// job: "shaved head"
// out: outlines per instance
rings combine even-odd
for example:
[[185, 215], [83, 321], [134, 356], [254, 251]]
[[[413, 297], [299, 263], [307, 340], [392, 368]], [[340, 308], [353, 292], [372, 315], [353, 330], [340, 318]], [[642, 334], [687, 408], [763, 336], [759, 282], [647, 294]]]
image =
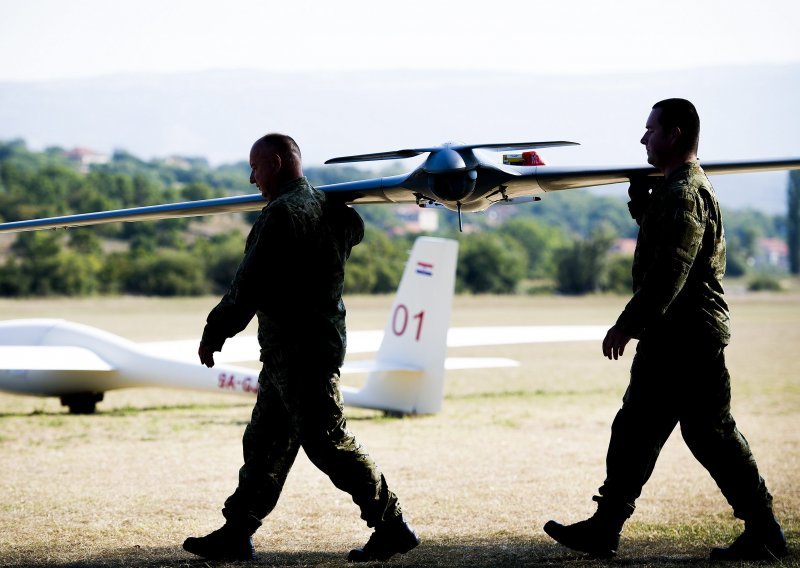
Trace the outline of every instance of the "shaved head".
[[272, 152], [279, 155], [283, 163], [290, 169], [301, 167], [301, 151], [294, 139], [287, 135], [278, 133], [270, 133], [258, 139], [253, 146], [253, 150], [260, 155], [266, 152]]
[[256, 140], [250, 150], [250, 182], [256, 185], [266, 199], [274, 199], [277, 195], [280, 187], [289, 182], [303, 176], [303, 168], [298, 145], [290, 136], [273, 132]]
[[253, 145], [250, 152], [250, 161], [251, 171], [250, 182], [256, 185], [266, 199], [274, 199], [285, 184], [303, 176], [300, 150], [296, 142], [289, 136], [277, 133], [270, 133], [257, 140]]

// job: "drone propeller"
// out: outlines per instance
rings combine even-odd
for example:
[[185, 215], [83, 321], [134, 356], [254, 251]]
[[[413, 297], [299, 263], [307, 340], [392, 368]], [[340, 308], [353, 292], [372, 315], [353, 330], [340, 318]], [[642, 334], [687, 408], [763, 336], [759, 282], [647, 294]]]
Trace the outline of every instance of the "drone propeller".
[[403, 159], [417, 156], [426, 151], [430, 151], [430, 149], [406, 149], [403, 150], [365, 154], [341, 157], [333, 158], [323, 162], [326, 164], [334, 164], [355, 162], [384, 160], [397, 159]]
[[450, 147], [455, 150], [468, 149], [488, 149], [498, 151], [505, 151], [526, 149], [580, 145], [576, 142], [564, 141], [546, 141], [544, 142], [532, 142], [510, 143], [486, 144], [456, 145]]
[[520, 149], [578, 145], [578, 143], [566, 141], [547, 141], [545, 142], [503, 143], [495, 144], [446, 144], [438, 147], [410, 149], [339, 157], [327, 160], [324, 164], [335, 164], [356, 162], [411, 158], [426, 152], [433, 153], [445, 149], [450, 149], [455, 151], [476, 149], [488, 149], [498, 151], [504, 151]]

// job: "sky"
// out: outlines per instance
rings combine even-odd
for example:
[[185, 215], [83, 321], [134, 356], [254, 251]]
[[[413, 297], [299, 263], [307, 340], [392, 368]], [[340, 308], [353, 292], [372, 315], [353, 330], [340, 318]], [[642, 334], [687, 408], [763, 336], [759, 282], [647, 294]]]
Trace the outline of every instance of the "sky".
[[668, 2], [649, 0], [522, 0], [499, 2], [495, 0], [406, 0], [402, 2], [303, 0], [280, 2], [257, 0], [0, 0], [0, 81], [40, 81], [134, 72], [165, 73], [214, 69], [249, 69], [302, 72], [377, 69], [480, 69], [541, 74], [597, 74], [759, 63], [780, 64], [800, 61], [800, 3], [796, 0], [672, 0]]
[[[293, 0], [0, 0], [0, 139], [22, 138], [33, 148], [86, 146], [104, 153], [121, 147], [144, 159], [174, 155], [204, 156], [214, 165], [242, 159], [261, 126], [292, 133], [301, 143], [307, 164], [318, 164], [333, 156], [439, 144], [447, 140], [475, 142], [563, 139], [580, 141], [581, 147], [548, 151], [548, 163], [636, 163], [643, 158], [639, 142], [648, 105], [666, 96], [685, 96], [698, 104], [704, 121], [703, 160], [798, 155], [790, 133], [800, 128], [793, 109], [796, 84], [780, 65], [800, 64], [800, 0], [607, 0], [405, 0], [399, 3], [376, 0]], [[733, 66], [765, 71], [745, 84], [715, 83], [708, 69]], [[210, 86], [184, 73], [237, 69], [236, 82]], [[783, 196], [785, 183], [776, 174], [771, 192]], [[742, 109], [752, 109], [733, 124], [728, 118]], [[447, 73], [426, 73], [426, 69], [463, 73], [462, 81]], [[289, 78], [257, 72], [297, 72]], [[491, 72], [518, 74], [497, 79]], [[605, 108], [601, 116], [594, 109], [598, 103]]]

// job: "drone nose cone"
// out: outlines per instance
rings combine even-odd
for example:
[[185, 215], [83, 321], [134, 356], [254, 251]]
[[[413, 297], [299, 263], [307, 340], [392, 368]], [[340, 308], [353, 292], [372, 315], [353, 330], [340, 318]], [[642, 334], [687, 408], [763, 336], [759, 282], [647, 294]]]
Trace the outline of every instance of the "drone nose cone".
[[476, 185], [477, 173], [473, 170], [466, 170], [464, 171], [451, 171], [437, 174], [433, 174], [428, 177], [428, 182], [429, 190], [436, 196], [439, 201], [447, 206], [448, 203], [454, 205], [467, 199], [474, 191]]
[[446, 147], [431, 153], [426, 160], [422, 169], [427, 173], [439, 173], [459, 171], [466, 169], [466, 164], [462, 156], [456, 151], [447, 147]]

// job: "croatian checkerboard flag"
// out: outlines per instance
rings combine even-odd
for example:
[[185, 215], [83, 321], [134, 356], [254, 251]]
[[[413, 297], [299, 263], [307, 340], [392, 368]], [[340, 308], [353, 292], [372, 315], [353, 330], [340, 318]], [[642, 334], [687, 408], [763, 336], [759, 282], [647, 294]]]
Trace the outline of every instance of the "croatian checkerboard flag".
[[416, 273], [426, 276], [433, 276], [433, 264], [421, 261], [418, 261], [416, 267]]

